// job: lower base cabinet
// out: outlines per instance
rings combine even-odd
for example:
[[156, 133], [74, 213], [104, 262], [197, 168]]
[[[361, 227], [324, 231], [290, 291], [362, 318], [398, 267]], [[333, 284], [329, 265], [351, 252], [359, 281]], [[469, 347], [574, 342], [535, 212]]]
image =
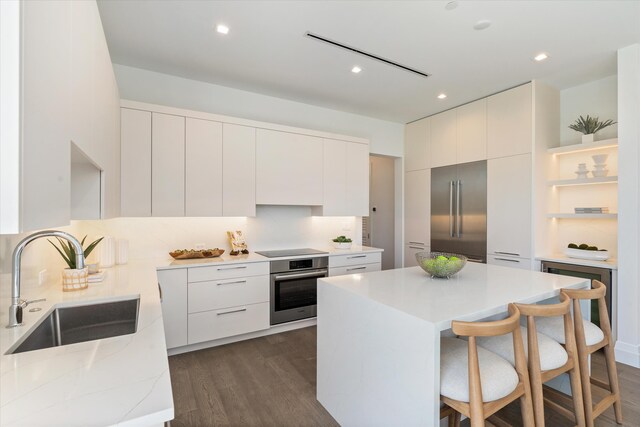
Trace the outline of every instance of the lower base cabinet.
[[507, 256], [489, 254], [487, 257], [487, 264], [493, 265], [497, 265], [506, 267], [523, 269], [528, 270], [532, 270], [531, 260], [527, 258], [523, 258]]
[[416, 253], [430, 250], [429, 246], [419, 246], [410, 244], [405, 246], [404, 257], [404, 264], [403, 264], [405, 268], [409, 267], [413, 267], [418, 265], [415, 255]]
[[270, 328], [269, 311], [269, 301], [257, 304], [252, 304], [222, 309], [189, 314], [188, 323], [188, 343], [193, 344], [266, 329]]
[[188, 324], [187, 281], [187, 269], [173, 269], [169, 270], [162, 270], [157, 272], [160, 293], [166, 344], [167, 348], [174, 348], [184, 346], [188, 344], [187, 337]]
[[381, 263], [375, 263], [369, 264], [348, 266], [329, 268], [329, 277], [351, 274], [359, 274], [368, 272], [379, 271], [381, 270]]

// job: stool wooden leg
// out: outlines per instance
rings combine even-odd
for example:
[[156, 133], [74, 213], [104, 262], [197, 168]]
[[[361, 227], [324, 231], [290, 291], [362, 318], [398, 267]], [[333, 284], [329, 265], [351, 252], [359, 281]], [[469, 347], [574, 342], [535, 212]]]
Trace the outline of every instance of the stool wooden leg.
[[574, 300], [574, 312], [576, 343], [580, 376], [582, 388], [582, 394], [584, 402], [584, 409], [585, 425], [588, 427], [594, 427], [593, 412], [593, 403], [591, 389], [589, 359], [588, 351], [586, 347], [584, 335], [584, 328], [578, 300]]
[[610, 341], [604, 348], [607, 370], [612, 394], [615, 396], [614, 409], [616, 422], [621, 425], [623, 421], [622, 414], [622, 408], [618, 378], [616, 365], [614, 351]]
[[455, 412], [449, 415], [448, 418], [448, 426], [451, 427], [460, 427], [461, 415], [459, 412], [455, 411]]
[[573, 369], [569, 371], [570, 382], [572, 394], [574, 408], [574, 412], [576, 419], [576, 423], [578, 426], [582, 426], [586, 425], [585, 418], [584, 400], [579, 368], [578, 363], [576, 363]]

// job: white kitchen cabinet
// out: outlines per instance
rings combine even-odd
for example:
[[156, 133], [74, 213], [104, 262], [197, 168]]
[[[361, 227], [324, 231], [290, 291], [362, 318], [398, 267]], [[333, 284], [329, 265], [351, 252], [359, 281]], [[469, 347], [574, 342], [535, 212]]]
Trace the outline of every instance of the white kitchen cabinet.
[[531, 258], [532, 254], [532, 239], [531, 235], [532, 223], [532, 166], [530, 153], [521, 155], [488, 160], [487, 169], [487, 252], [491, 255], [512, 257]]
[[405, 226], [405, 244], [423, 247], [430, 245], [430, 207], [431, 169], [425, 169], [427, 170], [413, 171], [405, 173], [405, 208], [404, 212]]
[[367, 144], [361, 144], [332, 139], [323, 139], [323, 198], [322, 209], [313, 211], [326, 216], [367, 216], [369, 212], [369, 148]]
[[431, 116], [430, 150], [431, 160], [431, 168], [449, 165], [456, 164], [456, 143], [457, 136], [456, 121], [456, 110], [453, 109]]
[[487, 97], [487, 155], [489, 159], [516, 155], [520, 154], [531, 153], [533, 140], [532, 127], [532, 87], [530, 83]]
[[347, 211], [344, 215], [351, 216], [369, 216], [369, 181], [370, 173], [369, 150], [368, 144], [352, 143], [347, 143], [347, 174], [346, 178], [347, 198]]
[[512, 268], [516, 268], [528, 270], [532, 270], [531, 260], [527, 258], [522, 258], [510, 256], [494, 255], [489, 254], [487, 257], [487, 264], [494, 265], [502, 266]]
[[360, 253], [340, 255], [330, 255], [328, 265], [330, 269], [331, 268], [369, 264], [381, 263], [381, 252], [368, 252], [364, 253]]
[[194, 344], [267, 329], [270, 327], [270, 315], [269, 302], [262, 302], [264, 303], [253, 304], [189, 314], [189, 327], [188, 340], [189, 344]]
[[255, 263], [237, 263], [200, 267], [189, 268], [188, 277], [189, 283], [204, 281], [208, 281], [228, 279], [243, 277], [247, 277], [265, 275], [269, 274], [269, 262], [259, 262]]
[[121, 108], [121, 216], [126, 217], [151, 217], [151, 112], [125, 108]]
[[430, 246], [422, 246], [410, 243], [410, 244], [405, 245], [404, 256], [404, 268], [409, 267], [418, 266], [417, 261], [415, 255], [416, 253], [430, 250]]
[[185, 117], [152, 112], [152, 163], [151, 198], [152, 206], [151, 215], [158, 217], [177, 217], [185, 215]]
[[355, 274], [361, 274], [369, 272], [380, 271], [381, 269], [381, 263], [373, 263], [371, 264], [360, 264], [351, 266], [347, 266], [339, 267], [329, 268], [329, 276], [331, 277], [344, 275]]
[[431, 167], [430, 158], [430, 130], [431, 118], [428, 117], [408, 124], [405, 127], [404, 154], [404, 167], [405, 172], [423, 169]]
[[459, 164], [487, 159], [487, 113], [486, 108], [488, 99], [484, 98], [459, 107], [455, 109], [456, 113], [456, 163]]
[[256, 144], [256, 203], [271, 205], [295, 205], [320, 206], [323, 202], [323, 183], [321, 178], [323, 171], [323, 139], [318, 137], [264, 129], [258, 129]]
[[222, 206], [223, 176], [223, 123], [206, 120], [197, 119], [186, 117], [185, 147], [185, 216], [222, 216], [223, 210]]
[[244, 277], [189, 283], [188, 296], [188, 312], [192, 313], [258, 303], [269, 301], [270, 284], [268, 275], [260, 276]]
[[188, 302], [187, 279], [187, 269], [181, 269], [161, 270], [157, 272], [159, 285], [161, 294], [163, 319], [167, 349], [187, 345], [188, 331]]
[[256, 177], [255, 173], [256, 163], [256, 129], [252, 127], [223, 123], [223, 151], [222, 156], [223, 160], [222, 169], [222, 215], [227, 216], [256, 216]]

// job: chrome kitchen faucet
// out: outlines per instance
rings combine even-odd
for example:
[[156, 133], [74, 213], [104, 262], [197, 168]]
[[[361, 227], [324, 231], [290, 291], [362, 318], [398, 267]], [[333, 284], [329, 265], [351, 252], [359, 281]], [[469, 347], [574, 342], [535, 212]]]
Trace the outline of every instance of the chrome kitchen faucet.
[[23, 310], [27, 305], [33, 301], [20, 300], [20, 278], [21, 256], [24, 249], [29, 243], [39, 238], [52, 236], [62, 238], [68, 241], [74, 248], [76, 256], [76, 268], [80, 269], [84, 268], [84, 255], [82, 245], [75, 237], [68, 233], [55, 230], [44, 230], [30, 235], [20, 241], [14, 250], [12, 258], [12, 302], [9, 308], [9, 322], [6, 328], [10, 328], [22, 325]]

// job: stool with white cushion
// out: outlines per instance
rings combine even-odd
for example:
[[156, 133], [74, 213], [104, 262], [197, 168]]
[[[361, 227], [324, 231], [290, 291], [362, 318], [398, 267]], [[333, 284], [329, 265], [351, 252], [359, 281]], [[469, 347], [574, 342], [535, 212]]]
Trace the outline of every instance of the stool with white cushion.
[[[459, 336], [468, 337], [468, 341], [452, 338], [441, 338], [440, 390], [441, 400], [449, 407], [456, 411], [456, 423], [459, 422], [459, 413], [469, 417], [472, 427], [484, 426], [484, 420], [516, 399], [520, 399], [524, 427], [534, 426], [534, 420], [529, 380], [519, 324], [520, 313], [514, 304], [509, 304], [509, 317], [502, 320], [487, 322], [472, 322], [452, 321], [452, 331]], [[505, 335], [510, 334], [515, 360], [513, 365], [501, 357], [477, 345], [477, 338], [482, 337]]]
[[[592, 280], [592, 290], [582, 290], [562, 289], [573, 303], [574, 326], [578, 359], [584, 402], [584, 409], [587, 426], [592, 427], [595, 418], [602, 414], [609, 406], [613, 405], [617, 424], [622, 424], [622, 409], [619, 386], [610, 325], [605, 299], [606, 285], [596, 280]], [[589, 362], [589, 356], [600, 349], [604, 349], [608, 378], [608, 383], [590, 377]], [[560, 343], [565, 344], [565, 338], [561, 332], [561, 326], [557, 320], [552, 318], [545, 318], [537, 321], [538, 331], [554, 339]], [[580, 300], [597, 300], [601, 328], [583, 318], [580, 303]], [[594, 406], [592, 399], [591, 383], [610, 392]]]
[[[573, 420], [580, 426], [585, 425], [582, 391], [581, 387], [573, 325], [570, 310], [570, 298], [565, 294], [561, 292], [559, 304], [544, 305], [526, 304], [515, 304], [522, 316], [526, 316], [528, 327], [522, 328], [528, 364], [536, 426], [541, 427], [545, 426], [544, 413], [544, 403]], [[571, 385], [574, 412], [572, 413], [552, 400], [545, 400], [543, 393], [543, 384], [565, 373], [569, 373]], [[513, 364], [515, 363], [513, 350], [504, 336], [499, 337], [484, 337], [478, 339], [478, 345], [496, 353]], [[548, 319], [558, 319], [560, 323], [559, 329], [562, 337], [563, 343], [567, 343], [564, 348], [559, 342], [537, 331], [536, 323]]]

